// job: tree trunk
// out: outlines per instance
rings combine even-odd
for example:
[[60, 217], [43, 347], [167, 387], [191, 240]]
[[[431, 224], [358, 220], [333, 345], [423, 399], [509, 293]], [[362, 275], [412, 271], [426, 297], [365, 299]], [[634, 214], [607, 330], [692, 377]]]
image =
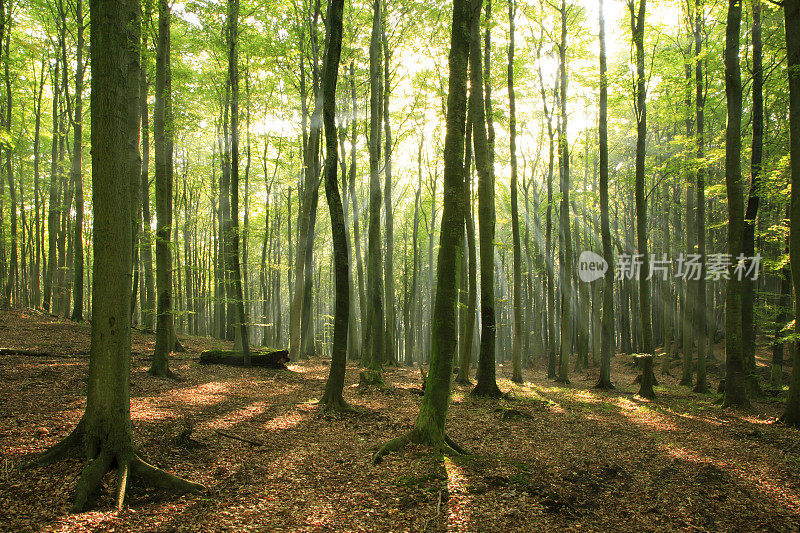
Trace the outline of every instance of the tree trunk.
[[348, 406], [342, 396], [345, 374], [347, 354], [347, 335], [350, 307], [350, 291], [349, 256], [347, 246], [345, 223], [337, 176], [338, 163], [337, 142], [337, 133], [335, 121], [336, 104], [335, 97], [341, 48], [344, 0], [333, 0], [328, 4], [327, 30], [323, 84], [323, 119], [325, 131], [326, 151], [325, 165], [326, 195], [330, 213], [334, 251], [335, 281], [335, 306], [331, 368], [321, 403], [329, 410], [339, 410]]
[[[725, 133], [725, 174], [728, 198], [728, 252], [734, 263], [743, 251], [742, 238], [744, 221], [743, 196], [741, 170], [741, 136], [742, 96], [741, 74], [739, 64], [739, 36], [741, 20], [741, 0], [729, 0], [726, 27], [726, 39], [724, 56], [725, 72], [725, 84], [728, 118]], [[730, 272], [726, 287], [725, 324], [726, 373], [724, 406], [744, 406], [749, 404], [746, 392], [742, 337], [742, 284], [734, 272]], [[800, 208], [800, 196], [796, 200]]]
[[395, 313], [394, 260], [394, 246], [392, 202], [392, 137], [389, 108], [389, 102], [391, 91], [390, 62], [391, 54], [386, 33], [387, 17], [384, 13], [384, 19], [382, 27], [382, 40], [384, 60], [383, 67], [384, 74], [383, 93], [384, 153], [384, 197], [385, 231], [386, 244], [384, 265], [385, 307], [385, 340], [384, 345], [385, 355], [384, 359], [390, 364], [397, 364], [397, 358], [395, 350]]
[[[479, 364], [477, 382], [472, 394], [481, 396], [498, 397], [502, 394], [496, 382], [495, 354], [496, 346], [495, 292], [494, 279], [495, 194], [494, 175], [490, 152], [490, 142], [487, 136], [487, 125], [484, 90], [490, 81], [483, 78], [480, 39], [480, 17], [482, 0], [474, 0], [471, 7], [472, 15], [469, 52], [470, 99], [469, 106], [471, 110], [473, 142], [476, 167], [478, 174], [478, 209], [480, 252], [481, 326]], [[440, 257], [445, 252], [441, 248]]]
[[521, 286], [522, 282], [521, 263], [521, 248], [519, 226], [518, 190], [516, 147], [516, 117], [514, 83], [514, 38], [516, 5], [514, 0], [509, 0], [509, 36], [507, 77], [508, 85], [509, 111], [510, 160], [511, 168], [511, 207], [513, 250], [513, 309], [514, 319], [513, 323], [512, 370], [512, 382], [522, 383], [522, 325]]
[[[800, 179], [800, 0], [784, 0], [784, 13], [787, 59], [787, 71], [789, 75], [789, 97], [790, 163], [792, 182], [790, 228], [790, 259], [795, 298], [795, 317], [800, 316], [800, 230]], [[780, 420], [788, 425], [800, 427], [800, 351], [796, 346], [792, 356], [792, 372], [789, 391], [785, 409]], [[795, 333], [800, 333], [800, 322], [795, 321]]]
[[156, 67], [154, 119], [156, 208], [157, 225], [156, 230], [156, 287], [157, 293], [156, 342], [152, 365], [148, 371], [153, 375], [161, 377], [174, 377], [169, 368], [169, 355], [173, 348], [174, 324], [172, 297], [172, 262], [171, 239], [173, 187], [173, 134], [170, 55], [170, 8], [167, 0], [158, 0], [158, 36]]
[[600, 377], [596, 387], [603, 389], [608, 389], [613, 387], [610, 376], [611, 372], [611, 358], [614, 345], [614, 322], [613, 291], [614, 284], [613, 255], [609, 223], [608, 168], [608, 123], [607, 118], [608, 82], [607, 75], [604, 6], [604, 0], [600, 0], [599, 7], [600, 77], [599, 138], [599, 191], [601, 226], [601, 235], [604, 259], [608, 267], [605, 273], [603, 283], [603, 297], [600, 370]]
[[115, 465], [118, 471], [117, 507], [122, 509], [129, 474], [137, 475], [150, 483], [173, 490], [199, 492], [204, 487], [183, 480], [149, 465], [138, 456], [133, 444], [130, 410], [130, 313], [132, 252], [130, 244], [132, 238], [130, 188], [130, 176], [138, 173], [139, 77], [139, 6], [136, 1], [91, 1], [91, 49], [104, 51], [91, 56], [92, 180], [95, 260], [93, 264], [92, 329], [86, 410], [80, 422], [67, 438], [44, 453], [32, 464], [45, 464], [67, 456], [72, 448], [82, 445], [89, 462], [82, 472], [77, 484], [73, 511], [83, 511], [107, 471]]
[[557, 381], [565, 384], [569, 383], [569, 359], [571, 352], [572, 333], [571, 324], [572, 313], [570, 308], [572, 277], [572, 249], [569, 214], [569, 193], [570, 185], [569, 162], [570, 158], [567, 134], [567, 75], [566, 64], [567, 10], [566, 1], [562, 0], [560, 11], [561, 19], [561, 37], [559, 47], [560, 113], [559, 138], [559, 160], [561, 200], [560, 204], [559, 237], [559, 255], [561, 256], [559, 278], [561, 301], [560, 331], [561, 335], [559, 365]]
[[454, 0], [453, 16], [449, 62], [450, 69], [444, 153], [444, 177], [445, 189], [442, 221], [433, 328], [431, 364], [426, 383], [426, 390], [414, 428], [410, 433], [387, 442], [373, 457], [373, 463], [379, 462], [385, 454], [397, 449], [412, 441], [431, 445], [440, 450], [450, 453], [463, 452], [445, 433], [446, 416], [449, 404], [452, 362], [457, 346], [456, 309], [458, 284], [456, 263], [463, 240], [465, 206], [462, 201], [464, 182], [463, 165], [464, 143], [464, 127], [467, 103], [466, 92], [467, 68], [469, 45], [469, 2], [465, 0]]
[[[742, 252], [745, 258], [743, 265], [746, 273], [753, 264], [752, 258], [755, 254], [755, 229], [760, 201], [760, 178], [762, 163], [764, 118], [763, 111], [763, 73], [761, 23], [761, 0], [752, 0], [752, 58], [753, 62], [752, 75], [752, 133], [751, 156], [751, 181], [744, 218]], [[756, 336], [756, 326], [754, 314], [756, 296], [755, 289], [755, 281], [749, 273], [741, 279], [742, 287], [742, 345], [747, 384], [751, 395], [760, 397], [761, 389], [756, 370], [755, 354]]]
[[707, 328], [706, 311], [706, 283], [705, 274], [706, 246], [705, 223], [705, 178], [706, 170], [704, 164], [704, 106], [705, 102], [703, 73], [702, 46], [703, 24], [703, 0], [696, 0], [694, 34], [696, 59], [695, 63], [697, 155], [698, 166], [697, 173], [697, 200], [696, 204], [697, 212], [696, 222], [698, 251], [701, 267], [700, 277], [696, 284], [696, 303], [695, 307], [698, 349], [697, 350], [697, 381], [693, 391], [704, 394], [708, 389], [706, 371]]
[[239, 199], [239, 104], [238, 35], [239, 0], [228, 0], [228, 44], [229, 48], [228, 65], [228, 80], [231, 92], [230, 109], [231, 140], [230, 147], [230, 217], [227, 221], [226, 233], [230, 246], [226, 246], [228, 268], [233, 279], [234, 303], [235, 318], [234, 322], [235, 334], [235, 349], [243, 354], [245, 367], [250, 365], [249, 338], [247, 324], [247, 317], [244, 306], [244, 293], [242, 283], [242, 271], [239, 258], [240, 238], [238, 209]]
[[381, 0], [375, 0], [373, 4], [373, 18], [369, 52], [370, 66], [370, 128], [369, 141], [370, 163], [370, 187], [368, 258], [367, 276], [368, 310], [368, 344], [365, 348], [369, 358], [369, 370], [380, 371], [385, 357], [385, 346], [382, 269], [381, 264], [380, 227], [381, 194], [380, 181], [380, 136], [381, 116], [380, 97], [381, 71], [380, 66], [381, 46], [380, 31], [382, 18], [381, 13], [382, 9]]
[[[83, 31], [84, 25], [83, 19], [82, 0], [76, 0], [75, 7], [76, 12], [77, 36], [74, 111], [73, 130], [74, 142], [72, 158], [72, 178], [75, 189], [75, 221], [73, 243], [74, 256], [73, 263], [74, 280], [73, 285], [73, 309], [71, 319], [75, 321], [83, 321], [83, 286], [84, 268], [83, 245], [84, 200], [82, 172], [82, 100], [84, 69], [83, 55], [84, 39]], [[138, 167], [135, 174], [138, 178]]]
[[644, 359], [640, 384], [639, 395], [646, 398], [654, 398], [652, 363], [653, 348], [651, 315], [649, 273], [649, 257], [647, 245], [648, 238], [646, 225], [645, 168], [646, 137], [647, 133], [644, 57], [645, 0], [640, 0], [638, 14], [634, 14], [633, 2], [629, 4], [631, 12], [631, 28], [636, 50], [637, 75], [636, 92], [637, 137], [636, 152], [635, 185], [638, 253], [642, 255], [642, 264], [639, 273], [639, 307], [642, 332], [642, 352], [646, 355]]

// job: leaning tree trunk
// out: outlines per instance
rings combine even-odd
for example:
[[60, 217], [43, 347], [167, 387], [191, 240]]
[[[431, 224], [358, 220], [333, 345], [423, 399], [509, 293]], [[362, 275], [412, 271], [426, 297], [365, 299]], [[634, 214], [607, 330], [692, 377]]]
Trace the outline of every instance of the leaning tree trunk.
[[435, 305], [433, 316], [430, 370], [427, 379], [426, 390], [414, 428], [410, 433], [387, 442], [373, 457], [373, 463], [379, 462], [385, 454], [400, 448], [409, 442], [425, 443], [447, 453], [463, 452], [445, 433], [446, 418], [450, 397], [452, 362], [457, 350], [456, 304], [458, 295], [457, 262], [463, 241], [465, 206], [462, 201], [464, 182], [463, 168], [464, 136], [467, 101], [466, 93], [467, 67], [470, 41], [469, 28], [469, 0], [454, 0], [453, 16], [449, 62], [450, 68], [444, 153], [444, 203], [441, 226]]
[[[726, 40], [724, 56], [725, 70], [725, 84], [728, 118], [725, 133], [725, 172], [728, 200], [728, 252], [734, 260], [743, 252], [742, 239], [744, 220], [742, 180], [741, 173], [741, 137], [742, 95], [741, 74], [739, 64], [739, 36], [741, 20], [741, 0], [729, 0], [726, 28]], [[744, 406], [749, 404], [746, 392], [742, 337], [742, 284], [735, 272], [731, 272], [726, 285], [725, 326], [726, 369], [724, 406]], [[796, 198], [800, 209], [800, 197]]]
[[103, 50], [102, 54], [91, 54], [91, 120], [93, 215], [94, 224], [93, 241], [94, 245], [91, 348], [85, 413], [73, 432], [34, 461], [33, 465], [48, 463], [69, 455], [74, 448], [82, 445], [89, 462], [83, 469], [77, 484], [73, 511], [84, 510], [108, 469], [116, 467], [118, 471], [117, 507], [122, 508], [129, 475], [137, 475], [152, 484], [178, 491], [202, 491], [203, 486], [183, 480], [149, 465], [139, 457], [133, 443], [130, 409], [130, 308], [132, 271], [130, 176], [138, 172], [139, 80], [139, 4], [131, 0], [93, 0], [90, 5], [90, 37], [92, 50]]

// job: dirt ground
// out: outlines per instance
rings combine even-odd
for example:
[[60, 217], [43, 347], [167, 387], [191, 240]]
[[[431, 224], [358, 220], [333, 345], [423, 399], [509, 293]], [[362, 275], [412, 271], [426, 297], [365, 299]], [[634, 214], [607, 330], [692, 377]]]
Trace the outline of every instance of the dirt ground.
[[79, 514], [68, 513], [78, 475], [84, 463], [81, 457], [21, 472], [18, 465], [69, 434], [84, 410], [90, 327], [41, 314], [0, 311], [0, 348], [43, 351], [52, 356], [0, 355], [0, 531], [466, 531], [797, 531], [800, 527], [800, 431], [773, 423], [783, 407], [781, 398], [757, 400], [750, 411], [723, 410], [713, 403], [717, 395], [698, 395], [678, 386], [675, 376], [660, 376], [655, 403], [636, 398], [635, 369], [629, 356], [615, 356], [612, 378], [618, 389], [607, 393], [593, 390], [597, 369], [571, 373], [572, 384], [564, 387], [546, 379], [543, 367], [526, 371], [524, 385], [512, 385], [508, 366], [498, 369], [499, 385], [510, 397], [497, 401], [473, 399], [467, 387], [455, 386], [448, 421], [449, 434], [472, 455], [445, 459], [424, 447], [410, 446], [373, 467], [369, 460], [377, 445], [411, 428], [421, 399], [408, 390], [421, 384], [418, 368], [386, 368], [386, 387], [358, 391], [358, 367], [348, 366], [345, 399], [360, 411], [351, 415], [322, 415], [316, 402], [323, 390], [329, 361], [318, 359], [290, 363], [289, 370], [249, 369], [197, 365], [200, 350], [225, 344], [207, 339], [182, 337], [187, 353], [175, 354], [171, 366], [185, 381], [160, 380], [146, 374], [155, 337], [134, 331], [131, 379], [131, 413], [137, 446], [152, 463], [208, 487], [203, 495], [173, 496], [133, 481], [123, 511], [113, 510], [114, 474], [107, 476], [92, 511]]

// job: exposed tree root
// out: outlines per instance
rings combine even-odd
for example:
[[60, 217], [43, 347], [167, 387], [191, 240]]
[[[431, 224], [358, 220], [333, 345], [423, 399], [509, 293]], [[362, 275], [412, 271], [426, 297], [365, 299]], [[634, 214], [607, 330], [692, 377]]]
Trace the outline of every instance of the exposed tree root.
[[372, 461], [373, 466], [379, 464], [387, 454], [400, 450], [410, 443], [429, 445], [439, 452], [446, 456], [455, 456], [468, 455], [467, 451], [456, 443], [449, 437], [445, 434], [441, 439], [433, 439], [428, 435], [424, 435], [419, 429], [415, 429], [405, 434], [390, 440], [383, 444], [373, 456]]
[[118, 482], [116, 506], [118, 510], [122, 510], [127, 487], [130, 468], [130, 461], [125, 461], [118, 467]]
[[473, 384], [469, 378], [465, 377], [458, 377], [453, 381], [456, 383], [460, 385], [467, 386], [472, 386]]
[[85, 510], [90, 497], [95, 493], [99, 486], [103, 476], [108, 472], [114, 458], [112, 454], [104, 451], [96, 458], [88, 463], [83, 469], [80, 475], [76, 489], [75, 498], [71, 510], [76, 513]]
[[137, 455], [136, 455], [131, 464], [133, 473], [152, 485], [175, 492], [196, 493], [202, 492], [206, 489], [203, 485], [185, 480], [170, 473], [153, 466], [149, 464]]
[[[184, 480], [165, 471], [148, 464], [130, 447], [123, 446], [121, 451], [103, 449], [85, 465], [79, 476], [71, 512], [80, 512], [85, 510], [93, 495], [98, 489], [105, 474], [115, 467], [118, 471], [118, 479], [116, 505], [118, 509], [122, 508], [130, 476], [134, 475], [155, 486], [175, 492], [185, 492], [196, 493], [206, 490], [202, 485]], [[85, 432], [85, 424], [83, 419], [65, 439], [51, 447], [38, 457], [21, 468], [27, 468], [46, 465], [64, 458], [81, 445]]]

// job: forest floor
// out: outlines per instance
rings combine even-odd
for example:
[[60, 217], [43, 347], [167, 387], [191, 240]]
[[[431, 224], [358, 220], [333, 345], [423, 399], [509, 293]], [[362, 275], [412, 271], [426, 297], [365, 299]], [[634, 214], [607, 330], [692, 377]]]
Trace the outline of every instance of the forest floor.
[[511, 384], [509, 366], [500, 367], [497, 380], [509, 398], [497, 401], [471, 398], [468, 387], [454, 386], [448, 433], [473, 455], [447, 459], [422, 446], [409, 446], [374, 467], [369, 461], [377, 445], [412, 428], [421, 398], [408, 390], [421, 385], [419, 369], [388, 367], [385, 372], [386, 387], [359, 391], [357, 366], [348, 365], [345, 397], [360, 413], [349, 415], [324, 415], [318, 407], [330, 361], [317, 359], [289, 363], [289, 371], [198, 365], [200, 350], [225, 345], [205, 338], [180, 337], [188, 352], [173, 355], [172, 368], [185, 380], [178, 382], [152, 378], [146, 372], [155, 337], [134, 330], [131, 376], [131, 413], [136, 443], [151, 462], [209, 488], [203, 495], [172, 496], [133, 481], [123, 511], [113, 510], [114, 474], [107, 476], [93, 510], [80, 514], [68, 513], [83, 460], [79, 458], [21, 472], [18, 466], [68, 434], [84, 411], [90, 326], [31, 312], [4, 311], [0, 313], [0, 348], [49, 352], [52, 356], [0, 355], [0, 531], [488, 531], [797, 531], [800, 526], [800, 432], [774, 423], [783, 405], [780, 397], [755, 401], [751, 410], [727, 410], [715, 405], [716, 394], [700, 395], [678, 386], [676, 377], [659, 375], [656, 402], [636, 398], [635, 369], [629, 356], [615, 356], [612, 376], [616, 391], [593, 391], [597, 368], [572, 373], [572, 384], [564, 387], [546, 379], [544, 368], [524, 371], [524, 385]]

